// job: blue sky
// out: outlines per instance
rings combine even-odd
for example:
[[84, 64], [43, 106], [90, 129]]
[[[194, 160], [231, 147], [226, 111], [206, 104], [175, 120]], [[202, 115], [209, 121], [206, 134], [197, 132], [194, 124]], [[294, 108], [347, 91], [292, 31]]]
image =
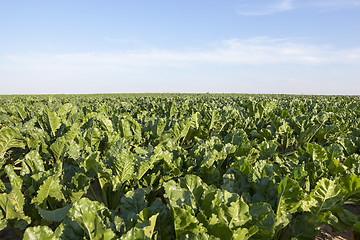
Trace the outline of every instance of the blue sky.
[[2, 0], [0, 4], [0, 94], [93, 93], [140, 92], [211, 92], [313, 94], [360, 94], [360, 0], [233, 0], [225, 1], [203, 0], [191, 1], [89, 0], [85, 1], [55, 0], [10, 1]]

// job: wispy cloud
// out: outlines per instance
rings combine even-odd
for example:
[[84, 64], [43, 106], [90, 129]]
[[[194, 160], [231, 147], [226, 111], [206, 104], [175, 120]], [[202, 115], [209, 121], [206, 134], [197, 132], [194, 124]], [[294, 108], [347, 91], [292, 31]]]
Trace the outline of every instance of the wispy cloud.
[[316, 0], [314, 1], [309, 1], [309, 5], [316, 7], [322, 8], [326, 10], [346, 9], [350, 9], [360, 7], [360, 1], [358, 0]]
[[237, 12], [238, 14], [246, 16], [257, 16], [272, 15], [278, 13], [284, 12], [297, 9], [318, 9], [321, 11], [333, 11], [343, 9], [352, 9], [360, 7], [360, 0], [301, 0], [303, 1], [288, 0], [266, 1], [266, 3], [257, 1], [252, 1], [248, 0], [243, 4], [242, 4]]
[[[231, 39], [225, 40], [207, 49], [187, 50], [180, 50], [151, 48], [133, 51], [76, 53], [62, 54], [17, 54], [0, 56], [0, 83], [2, 87], [0, 93], [14, 93], [34, 92], [72, 93], [77, 92], [129, 92], [150, 91], [154, 92], [165, 91], [212, 91], [229, 92], [239, 89], [238, 91], [276, 93], [286, 92], [291, 93], [339, 93], [340, 89], [344, 93], [358, 93], [359, 83], [358, 79], [360, 66], [360, 48], [338, 49], [334, 47], [309, 44], [305, 41], [291, 38], [278, 39], [267, 37], [257, 37], [248, 39]], [[349, 84], [342, 84], [347, 80]], [[314, 90], [310, 92], [305, 89]]]
[[140, 50], [112, 52], [97, 52], [69, 54], [42, 54], [20, 55], [9, 55], [5, 56], [6, 62], [24, 66], [42, 68], [47, 65], [47, 69], [60, 67], [81, 68], [82, 66], [89, 67], [89, 66], [101, 69], [128, 69], [141, 67], [162, 66], [177, 66], [181, 67], [195, 64], [253, 65], [276, 64], [287, 64], [316, 65], [337, 63], [341, 64], [356, 64], [360, 65], [360, 48], [343, 49], [339, 49], [329, 46], [323, 46], [307, 44], [296, 39], [288, 38], [279, 39], [264, 36], [246, 39], [231, 39], [225, 40], [210, 49], [187, 50], [178, 50], [151, 48]]
[[293, 0], [280, 0], [282, 1], [278, 1], [265, 4], [255, 4], [253, 3], [243, 4], [240, 10], [237, 11], [239, 15], [252, 16], [271, 15], [280, 12], [288, 11], [293, 9], [294, 7]]

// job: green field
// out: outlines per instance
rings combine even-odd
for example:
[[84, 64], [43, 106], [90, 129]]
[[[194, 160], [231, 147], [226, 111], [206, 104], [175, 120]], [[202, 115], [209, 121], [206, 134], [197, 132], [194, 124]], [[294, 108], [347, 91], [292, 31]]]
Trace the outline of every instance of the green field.
[[279, 95], [201, 94], [110, 94], [106, 95], [70, 95], [0, 96], [0, 230], [17, 233], [23, 239], [253, 239], [314, 239], [318, 234], [319, 225], [330, 225], [334, 231], [349, 231], [360, 232], [360, 216], [349, 210], [360, 205], [360, 96], [301, 96]]

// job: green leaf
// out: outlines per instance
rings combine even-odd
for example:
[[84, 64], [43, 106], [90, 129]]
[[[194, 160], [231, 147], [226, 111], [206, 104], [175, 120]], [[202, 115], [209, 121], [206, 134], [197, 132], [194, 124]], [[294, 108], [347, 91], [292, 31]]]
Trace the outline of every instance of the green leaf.
[[121, 200], [120, 211], [120, 215], [125, 221], [128, 227], [129, 226], [134, 226], [137, 220], [137, 214], [139, 214], [143, 209], [147, 207], [147, 203], [145, 199], [145, 195], [146, 193], [144, 189], [139, 188], [134, 191], [130, 191], [125, 194], [122, 198]]
[[[210, 225], [208, 229], [208, 233], [214, 236], [220, 238], [218, 239], [231, 240], [233, 239], [233, 233], [231, 229], [230, 229], [228, 225], [222, 222], [218, 222], [218, 223], [211, 225]], [[241, 238], [239, 239], [243, 239], [245, 238]]]
[[[163, 184], [163, 186], [165, 190], [165, 196], [169, 201], [171, 206], [175, 206], [177, 205], [181, 206], [181, 204], [185, 202], [185, 197], [184, 199], [185, 192], [186, 190], [178, 186], [174, 180], [171, 180]], [[188, 202], [189, 205], [192, 206], [192, 202]]]
[[62, 186], [59, 181], [59, 178], [55, 176], [49, 176], [43, 183], [39, 188], [37, 192], [37, 196], [36, 197], [32, 199], [31, 203], [41, 204], [48, 197], [52, 197], [58, 200], [60, 200], [65, 199], [63, 194], [62, 191]]
[[48, 134], [43, 128], [35, 126], [35, 123], [36, 125], [38, 119], [37, 118], [33, 118], [28, 121], [24, 123], [21, 129], [21, 133], [22, 131], [26, 137], [26, 142], [29, 149], [39, 149], [40, 147], [44, 148], [48, 147], [46, 142], [50, 140], [50, 136]]
[[154, 234], [154, 230], [156, 225], [157, 218], [159, 214], [160, 213], [150, 216], [150, 209], [148, 208], [144, 208], [138, 215], [138, 222], [136, 225], [136, 227], [142, 229], [144, 232], [145, 236], [151, 239]]
[[324, 161], [328, 159], [326, 150], [321, 146], [317, 144], [314, 144], [308, 143], [306, 147], [306, 151], [311, 157], [314, 161]]
[[66, 139], [62, 137], [61, 138], [57, 138], [55, 142], [50, 146], [50, 148], [54, 156], [56, 161], [58, 161], [64, 155], [65, 149], [65, 145]]
[[86, 173], [87, 171], [87, 176], [90, 178], [92, 178], [96, 176], [101, 172], [104, 171], [104, 167], [101, 161], [99, 161], [99, 152], [95, 152], [95, 153], [90, 154], [81, 164], [85, 165]]
[[50, 222], [61, 222], [65, 217], [68, 213], [70, 209], [72, 206], [72, 204], [71, 204], [64, 207], [56, 209], [51, 211], [43, 209], [37, 205], [36, 206], [37, 209], [42, 218]]
[[194, 213], [192, 209], [188, 206], [184, 204], [182, 208], [181, 208], [177, 206], [173, 206], [172, 209], [174, 217], [174, 226], [176, 237], [176, 238], [180, 238], [184, 237], [188, 234], [197, 233], [205, 233], [206, 229], [202, 226], [194, 215]]
[[24, 204], [24, 196], [21, 192], [21, 191], [17, 189], [13, 189], [10, 194], [5, 193], [1, 194], [0, 195], [0, 206], [3, 210], [5, 214], [5, 216], [4, 216], [6, 220], [10, 220], [15, 219], [16, 221], [15, 223], [16, 227], [22, 230], [31, 222], [31, 219], [27, 216], [25, 214], [23, 210]]
[[251, 219], [251, 217], [249, 213], [249, 208], [247, 204], [241, 199], [243, 198], [237, 198], [236, 202], [232, 202], [228, 205], [222, 204], [217, 208], [215, 208], [213, 212], [217, 215], [219, 220], [227, 223], [231, 230], [232, 229], [236, 229], [242, 226]]
[[34, 150], [32, 151], [31, 151], [27, 154], [25, 156], [22, 167], [21, 172], [22, 176], [24, 174], [30, 174], [30, 173], [34, 174], [45, 171], [44, 165], [40, 155], [38, 151]]
[[[235, 231], [234, 231], [233, 235], [233, 239], [244, 239], [244, 240], [248, 239], [254, 235], [258, 230], [259, 229], [255, 226], [253, 226], [249, 228], [239, 228]], [[254, 239], [256, 239], [255, 237]]]
[[268, 178], [262, 178], [258, 181], [256, 181], [255, 188], [255, 193], [253, 196], [253, 202], [266, 202], [270, 204], [275, 209], [277, 199], [278, 195], [277, 188], [276, 184], [270, 179]]
[[343, 186], [346, 192], [345, 193], [344, 200], [353, 202], [359, 205], [360, 203], [360, 177], [354, 174], [353, 175], [342, 177], [340, 180], [341, 185]]
[[69, 140], [71, 141], [67, 141], [66, 148], [66, 152], [67, 156], [75, 160], [77, 160], [81, 155], [81, 150], [82, 150], [78, 144], [73, 140]]
[[298, 217], [293, 219], [290, 223], [290, 225], [291, 233], [294, 238], [295, 239], [314, 240], [318, 234], [318, 227], [319, 225], [316, 217], [310, 214], [303, 214]]
[[0, 211], [0, 231], [7, 227], [7, 222], [3, 215], [2, 211]]
[[108, 210], [107, 208], [98, 202], [90, 200], [86, 198], [81, 198], [78, 202], [74, 203], [67, 216], [63, 222], [63, 228], [62, 232], [61, 239], [81, 239], [85, 238], [89, 239], [98, 240], [102, 239], [107, 240], [115, 238], [115, 234], [109, 225], [109, 219], [106, 217]]
[[61, 119], [57, 116], [56, 112], [52, 111], [48, 109], [47, 111], [48, 123], [50, 130], [52, 134], [52, 136], [56, 136], [56, 131], [60, 128], [61, 124]]
[[249, 211], [252, 218], [245, 226], [249, 229], [251, 226], [255, 226], [259, 229], [258, 230], [254, 236], [254, 239], [263, 239], [265, 240], [270, 239], [274, 236], [275, 232], [276, 215], [274, 213], [270, 204], [261, 202], [262, 203], [258, 203], [252, 204], [250, 206], [250, 211]]
[[10, 181], [11, 187], [13, 191], [15, 189], [20, 191], [21, 192], [23, 182], [21, 178], [16, 174], [12, 166], [11, 165], [7, 165], [6, 167], [5, 165], [5, 170]]
[[130, 229], [126, 234], [122, 235], [120, 239], [123, 240], [151, 240], [145, 234], [145, 232], [143, 230], [136, 227], [134, 227]]
[[223, 183], [221, 187], [224, 190], [226, 190], [230, 192], [239, 194], [240, 196], [244, 193], [248, 193], [251, 189], [251, 185], [248, 180], [248, 177], [232, 167], [228, 169], [226, 174], [223, 175]]
[[117, 190], [116, 189], [119, 184], [120, 186], [126, 182], [132, 179], [134, 175], [134, 161], [135, 159], [132, 153], [127, 149], [122, 149], [120, 153], [115, 156], [115, 159], [113, 164], [113, 168], [114, 178], [112, 179], [114, 188], [113, 190]]
[[23, 238], [23, 240], [35, 240], [33, 239], [42, 240], [57, 240], [61, 238], [56, 237], [53, 231], [47, 226], [37, 226], [35, 227], [28, 227], [25, 232]]
[[[191, 196], [195, 201], [199, 206], [202, 196], [202, 195], [206, 189], [207, 189], [206, 184], [203, 183], [200, 177], [193, 175], [187, 175], [183, 178], [181, 178], [179, 182], [180, 186], [190, 192]], [[194, 204], [192, 204], [195, 209], [196, 207], [195, 202]]]
[[296, 212], [300, 206], [304, 198], [304, 194], [301, 188], [297, 182], [291, 178], [285, 177], [281, 181], [278, 187], [278, 197], [277, 201], [276, 220], [276, 226], [283, 227], [287, 225], [290, 221], [292, 217], [291, 214]]
[[332, 211], [336, 218], [335, 224], [332, 224], [332, 228], [336, 231], [340, 232], [344, 232], [347, 228], [352, 227], [360, 220], [357, 215], [356, 215], [350, 211], [343, 208], [345, 207], [342, 206], [338, 206], [338, 207], [332, 210]]
[[151, 215], [159, 214], [156, 220], [156, 225], [155, 229], [160, 240], [161, 239], [165, 239], [174, 234], [174, 228], [173, 219], [171, 215], [170, 210], [165, 203], [163, 203], [160, 199], [156, 199], [151, 205], [149, 209], [150, 209]]
[[131, 139], [133, 135], [131, 129], [129, 121], [125, 119], [122, 119], [121, 122], [121, 126], [124, 138], [127, 139]]
[[324, 178], [318, 182], [318, 183], [315, 188], [310, 194], [310, 200], [308, 201], [309, 205], [309, 210], [314, 214], [316, 215], [323, 211], [331, 210], [331, 208], [335, 206], [337, 204], [339, 204], [342, 199], [342, 192], [340, 187], [336, 185], [335, 181], [332, 181], [328, 179]]
[[25, 110], [28, 110], [18, 104], [15, 105], [16, 111], [17, 111], [19, 115], [22, 120], [25, 120], [28, 114], [29, 113]]
[[97, 150], [99, 146], [101, 139], [102, 141], [102, 137], [101, 130], [98, 128], [94, 127], [92, 128], [91, 128], [86, 131], [85, 138], [88, 143], [92, 148]]
[[76, 113], [76, 108], [70, 103], [66, 103], [60, 107], [57, 112], [57, 114], [61, 120], [65, 121], [68, 113], [72, 111], [75, 111]]
[[0, 158], [4, 157], [5, 154], [7, 150], [14, 147], [21, 148], [25, 148], [25, 142], [23, 137], [20, 133], [18, 129], [10, 127], [5, 127], [1, 129], [0, 130]]

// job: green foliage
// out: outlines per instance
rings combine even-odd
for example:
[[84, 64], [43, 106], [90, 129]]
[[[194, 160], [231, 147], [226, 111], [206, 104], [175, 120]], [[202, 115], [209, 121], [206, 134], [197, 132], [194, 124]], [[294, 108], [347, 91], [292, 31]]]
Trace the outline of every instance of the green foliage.
[[23, 137], [20, 133], [18, 129], [11, 127], [4, 127], [0, 129], [0, 159], [3, 158], [7, 150], [11, 148], [24, 148], [25, 146], [24, 138]]
[[35, 198], [32, 199], [31, 203], [40, 204], [44, 202], [44, 200], [48, 198], [48, 197], [52, 197], [59, 201], [64, 199], [64, 196], [62, 192], [62, 187], [60, 183], [58, 178], [55, 176], [49, 176], [43, 183], [40, 187]]
[[360, 111], [359, 96], [314, 96], [182, 94], [58, 96], [30, 96], [0, 97], [0, 231], [8, 226], [14, 229], [25, 239], [277, 239], [315, 239], [320, 225], [330, 225], [334, 231], [343, 231], [349, 227], [360, 233], [360, 219], [347, 206], [360, 206]]
[[59, 237], [55, 236], [53, 231], [47, 226], [37, 226], [35, 227], [31, 227], [27, 228], [24, 234], [23, 239], [24, 240], [43, 239], [55, 240], [60, 239]]

